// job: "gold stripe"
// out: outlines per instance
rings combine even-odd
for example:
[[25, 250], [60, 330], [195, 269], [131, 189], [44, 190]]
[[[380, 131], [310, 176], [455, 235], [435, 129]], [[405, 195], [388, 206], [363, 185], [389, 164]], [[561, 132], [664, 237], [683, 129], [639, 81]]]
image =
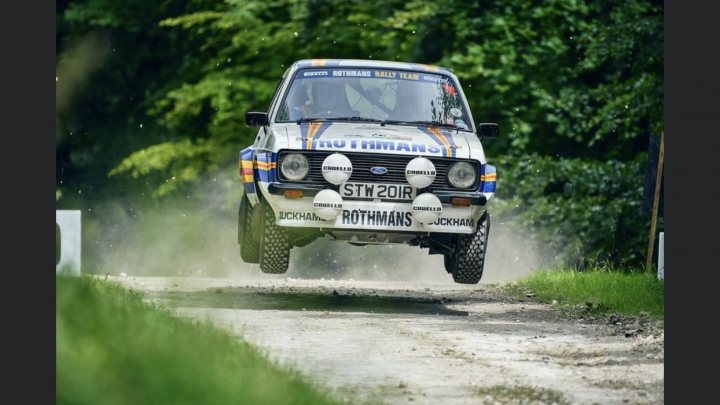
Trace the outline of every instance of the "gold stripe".
[[267, 170], [274, 168], [276, 168], [276, 163], [274, 162], [256, 162], [256, 163], [255, 167], [260, 169]]
[[309, 150], [312, 148], [312, 141], [314, 137], [320, 128], [323, 124], [319, 122], [310, 122], [308, 128], [306, 145], [306, 149]]
[[450, 144], [446, 137], [442, 133], [438, 128], [432, 127], [428, 129], [432, 132], [432, 133], [436, 135], [437, 137], [445, 147], [445, 156], [448, 157], [450, 156]]
[[434, 66], [428, 65], [426, 65], [422, 64], [423, 68], [428, 71], [435, 72], [439, 72], [440, 70], [439, 68]]

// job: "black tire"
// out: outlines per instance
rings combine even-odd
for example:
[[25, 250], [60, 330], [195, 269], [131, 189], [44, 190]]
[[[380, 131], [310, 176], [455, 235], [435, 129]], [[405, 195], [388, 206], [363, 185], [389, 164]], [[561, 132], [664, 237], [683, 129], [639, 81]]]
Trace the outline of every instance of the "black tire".
[[444, 257], [444, 266], [446, 270], [448, 273], [452, 273], [453, 261], [453, 255], [447, 253], [443, 255]]
[[255, 264], [259, 263], [260, 254], [259, 245], [259, 241], [255, 236], [251, 224], [251, 218], [252, 208], [248, 199], [244, 194], [240, 204], [238, 219], [238, 241], [241, 258], [245, 262]]
[[265, 273], [278, 274], [284, 273], [288, 270], [289, 262], [289, 256], [291, 247], [286, 230], [276, 224], [275, 215], [271, 208], [266, 202], [262, 202], [260, 207], [261, 211], [263, 228], [260, 234], [260, 255], [259, 262], [261, 271]]
[[489, 214], [485, 213], [480, 220], [477, 231], [472, 234], [464, 234], [458, 236], [456, 246], [454, 252], [445, 254], [445, 260], [446, 270], [451, 273], [455, 282], [463, 284], [477, 284], [480, 280], [483, 273], [490, 221]]

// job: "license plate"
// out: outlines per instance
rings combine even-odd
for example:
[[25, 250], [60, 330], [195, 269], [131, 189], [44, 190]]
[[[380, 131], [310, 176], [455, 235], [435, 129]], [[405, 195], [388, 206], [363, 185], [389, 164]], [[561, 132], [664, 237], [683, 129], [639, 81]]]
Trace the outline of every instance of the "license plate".
[[363, 183], [344, 183], [340, 188], [340, 193], [342, 197], [358, 198], [381, 199], [404, 200], [412, 200], [415, 196], [415, 191], [413, 187], [409, 185], [395, 184]]

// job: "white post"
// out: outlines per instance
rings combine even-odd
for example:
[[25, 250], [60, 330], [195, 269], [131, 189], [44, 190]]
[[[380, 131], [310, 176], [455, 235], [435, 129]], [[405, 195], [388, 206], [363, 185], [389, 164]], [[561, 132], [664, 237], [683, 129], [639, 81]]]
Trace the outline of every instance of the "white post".
[[56, 210], [56, 223], [60, 230], [60, 239], [61, 243], [60, 259], [56, 266], [56, 274], [79, 276], [81, 273], [81, 210]]
[[659, 235], [658, 258], [658, 271], [657, 275], [659, 280], [664, 280], [664, 232], [660, 232]]

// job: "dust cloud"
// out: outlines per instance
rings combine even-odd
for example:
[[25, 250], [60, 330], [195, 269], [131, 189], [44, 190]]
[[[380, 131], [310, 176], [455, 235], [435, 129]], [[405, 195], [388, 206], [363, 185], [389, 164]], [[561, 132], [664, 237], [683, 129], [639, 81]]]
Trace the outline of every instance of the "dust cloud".
[[75, 97], [83, 88], [92, 74], [102, 66], [110, 52], [110, 42], [106, 34], [98, 32], [92, 32], [82, 37], [69, 45], [68, 49], [59, 55], [56, 70], [56, 113], [59, 119], [69, 110]]
[[[429, 255], [427, 249], [402, 245], [369, 245], [361, 247], [325, 239], [318, 240], [303, 248], [294, 248], [291, 254], [291, 268], [287, 274], [297, 273], [296, 277], [307, 276], [328, 278], [379, 281], [409, 281], [423, 283], [454, 284], [452, 278], [445, 270], [442, 255]], [[520, 279], [535, 270], [554, 266], [555, 256], [550, 252], [543, 251], [537, 241], [533, 240], [530, 232], [517, 226], [501, 222], [492, 224], [488, 242], [488, 248], [482, 283], [508, 282]]]
[[[131, 200], [115, 201], [101, 205], [84, 215], [84, 262], [89, 264], [83, 271], [100, 274], [139, 276], [190, 277], [223, 277], [247, 280], [266, 280], [290, 278], [383, 281], [399, 281], [453, 285], [452, 277], [445, 271], [442, 255], [428, 255], [427, 249], [402, 245], [378, 245], [356, 246], [326, 238], [317, 240], [307, 246], [292, 248], [290, 268], [284, 275], [267, 275], [260, 272], [258, 265], [244, 263], [240, 258], [237, 242], [237, 211], [242, 191], [234, 170], [229, 168], [206, 176], [192, 190], [179, 198], [135, 205]], [[530, 233], [499, 221], [492, 221], [486, 263], [482, 283], [510, 281], [523, 277], [536, 269], [551, 266], [552, 256], [541, 250], [537, 242], [531, 239]]]

